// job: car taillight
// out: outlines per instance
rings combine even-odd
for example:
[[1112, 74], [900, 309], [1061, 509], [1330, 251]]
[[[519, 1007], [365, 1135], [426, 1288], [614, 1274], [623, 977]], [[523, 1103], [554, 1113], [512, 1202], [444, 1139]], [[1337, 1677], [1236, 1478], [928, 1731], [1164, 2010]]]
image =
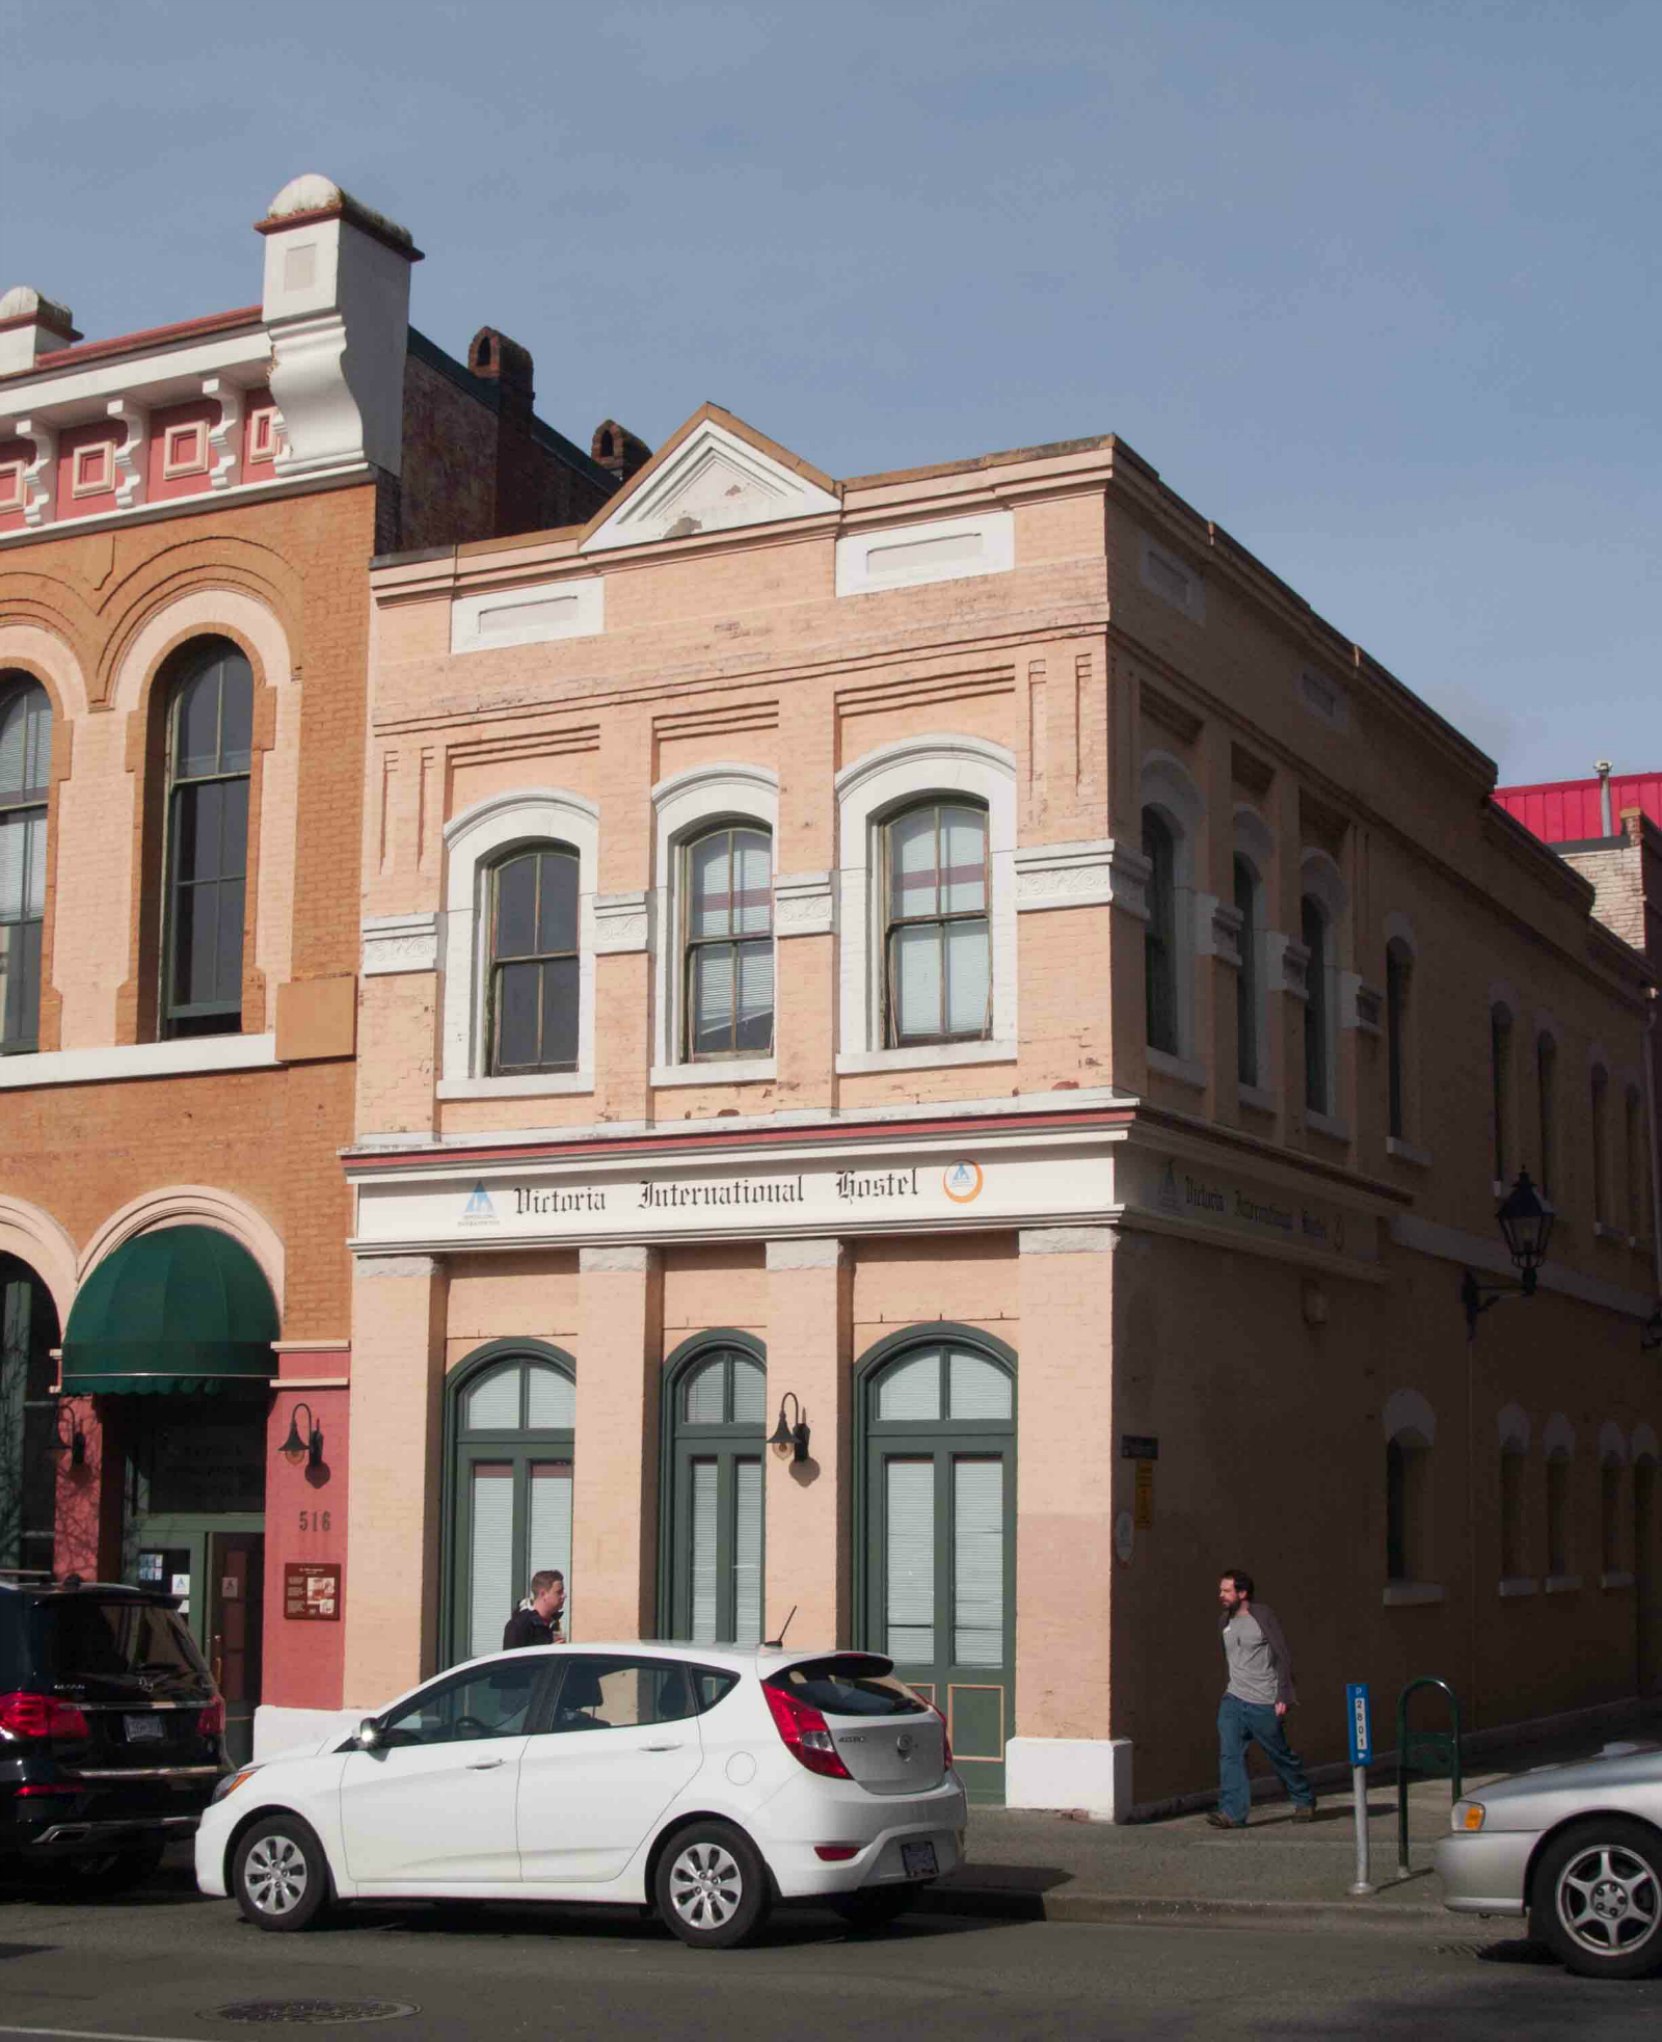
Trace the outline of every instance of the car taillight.
[[59, 1738], [86, 1740], [90, 1734], [86, 1718], [79, 1707], [48, 1695], [15, 1691], [0, 1696], [0, 1734], [22, 1740]]
[[821, 1712], [769, 1683], [763, 1683], [763, 1691], [781, 1739], [797, 1760], [809, 1771], [828, 1778], [850, 1779], [851, 1775], [837, 1752], [825, 1719]]
[[945, 1769], [950, 1770], [953, 1764], [952, 1748], [945, 1713], [932, 1701], [930, 1705], [941, 1720], [943, 1741], [943, 1764]]
[[217, 1699], [210, 1702], [201, 1709], [198, 1718], [198, 1732], [203, 1736], [219, 1737], [223, 1735], [225, 1722], [223, 1702]]

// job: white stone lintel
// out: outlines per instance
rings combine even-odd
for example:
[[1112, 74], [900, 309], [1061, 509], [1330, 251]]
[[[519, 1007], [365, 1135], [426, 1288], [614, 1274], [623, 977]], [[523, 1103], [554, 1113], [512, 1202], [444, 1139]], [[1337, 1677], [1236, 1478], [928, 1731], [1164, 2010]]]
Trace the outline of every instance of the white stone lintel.
[[847, 1245], [837, 1237], [812, 1237], [810, 1238], [769, 1240], [766, 1245], [766, 1266], [769, 1271], [788, 1271], [838, 1269], [847, 1261]]
[[579, 1275], [606, 1274], [631, 1274], [644, 1275], [650, 1270], [655, 1249], [639, 1244], [618, 1244], [609, 1246], [583, 1247], [579, 1250]]
[[437, 971], [439, 915], [428, 913], [365, 918], [361, 924], [363, 976]]
[[1113, 1252], [1115, 1230], [1105, 1226], [1076, 1225], [1069, 1226], [1025, 1228], [1019, 1230], [1019, 1252], [1023, 1255], [1051, 1255]]

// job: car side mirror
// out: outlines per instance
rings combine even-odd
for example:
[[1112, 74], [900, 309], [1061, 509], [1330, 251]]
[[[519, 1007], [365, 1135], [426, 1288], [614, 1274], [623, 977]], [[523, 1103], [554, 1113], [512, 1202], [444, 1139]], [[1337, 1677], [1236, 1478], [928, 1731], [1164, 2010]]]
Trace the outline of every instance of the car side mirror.
[[383, 1740], [382, 1728], [377, 1719], [370, 1717], [362, 1720], [354, 1734], [354, 1741], [363, 1751], [372, 1752], [381, 1747]]

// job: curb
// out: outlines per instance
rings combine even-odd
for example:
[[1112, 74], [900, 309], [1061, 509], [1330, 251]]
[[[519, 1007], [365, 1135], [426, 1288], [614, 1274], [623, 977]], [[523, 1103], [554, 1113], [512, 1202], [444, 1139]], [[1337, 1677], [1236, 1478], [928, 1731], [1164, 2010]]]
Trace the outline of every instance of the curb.
[[1440, 1908], [1393, 1906], [1382, 1908], [1365, 1898], [1336, 1900], [1269, 1899], [1250, 1900], [1075, 1891], [1065, 1888], [1043, 1893], [991, 1886], [935, 1887], [919, 1897], [918, 1912], [1028, 1922], [1041, 1920], [1077, 1924], [1254, 1926], [1313, 1930], [1354, 1929], [1391, 1934], [1425, 1934], [1447, 1929], [1459, 1920]]

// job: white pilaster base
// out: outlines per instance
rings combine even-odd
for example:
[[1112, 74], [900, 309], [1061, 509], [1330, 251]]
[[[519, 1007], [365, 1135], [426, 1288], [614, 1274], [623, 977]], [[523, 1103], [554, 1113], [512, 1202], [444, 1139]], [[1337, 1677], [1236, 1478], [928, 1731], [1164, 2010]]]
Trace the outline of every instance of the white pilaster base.
[[335, 1710], [287, 1707], [262, 1704], [256, 1707], [254, 1718], [253, 1759], [261, 1764], [284, 1752], [316, 1750], [331, 1741], [339, 1743], [370, 1711], [362, 1709]]
[[1082, 1809], [1095, 1819], [1107, 1821], [1124, 1820], [1132, 1805], [1132, 1741], [1128, 1739], [1071, 1739], [1016, 1736], [1006, 1746], [1006, 1805], [1013, 1808]]

